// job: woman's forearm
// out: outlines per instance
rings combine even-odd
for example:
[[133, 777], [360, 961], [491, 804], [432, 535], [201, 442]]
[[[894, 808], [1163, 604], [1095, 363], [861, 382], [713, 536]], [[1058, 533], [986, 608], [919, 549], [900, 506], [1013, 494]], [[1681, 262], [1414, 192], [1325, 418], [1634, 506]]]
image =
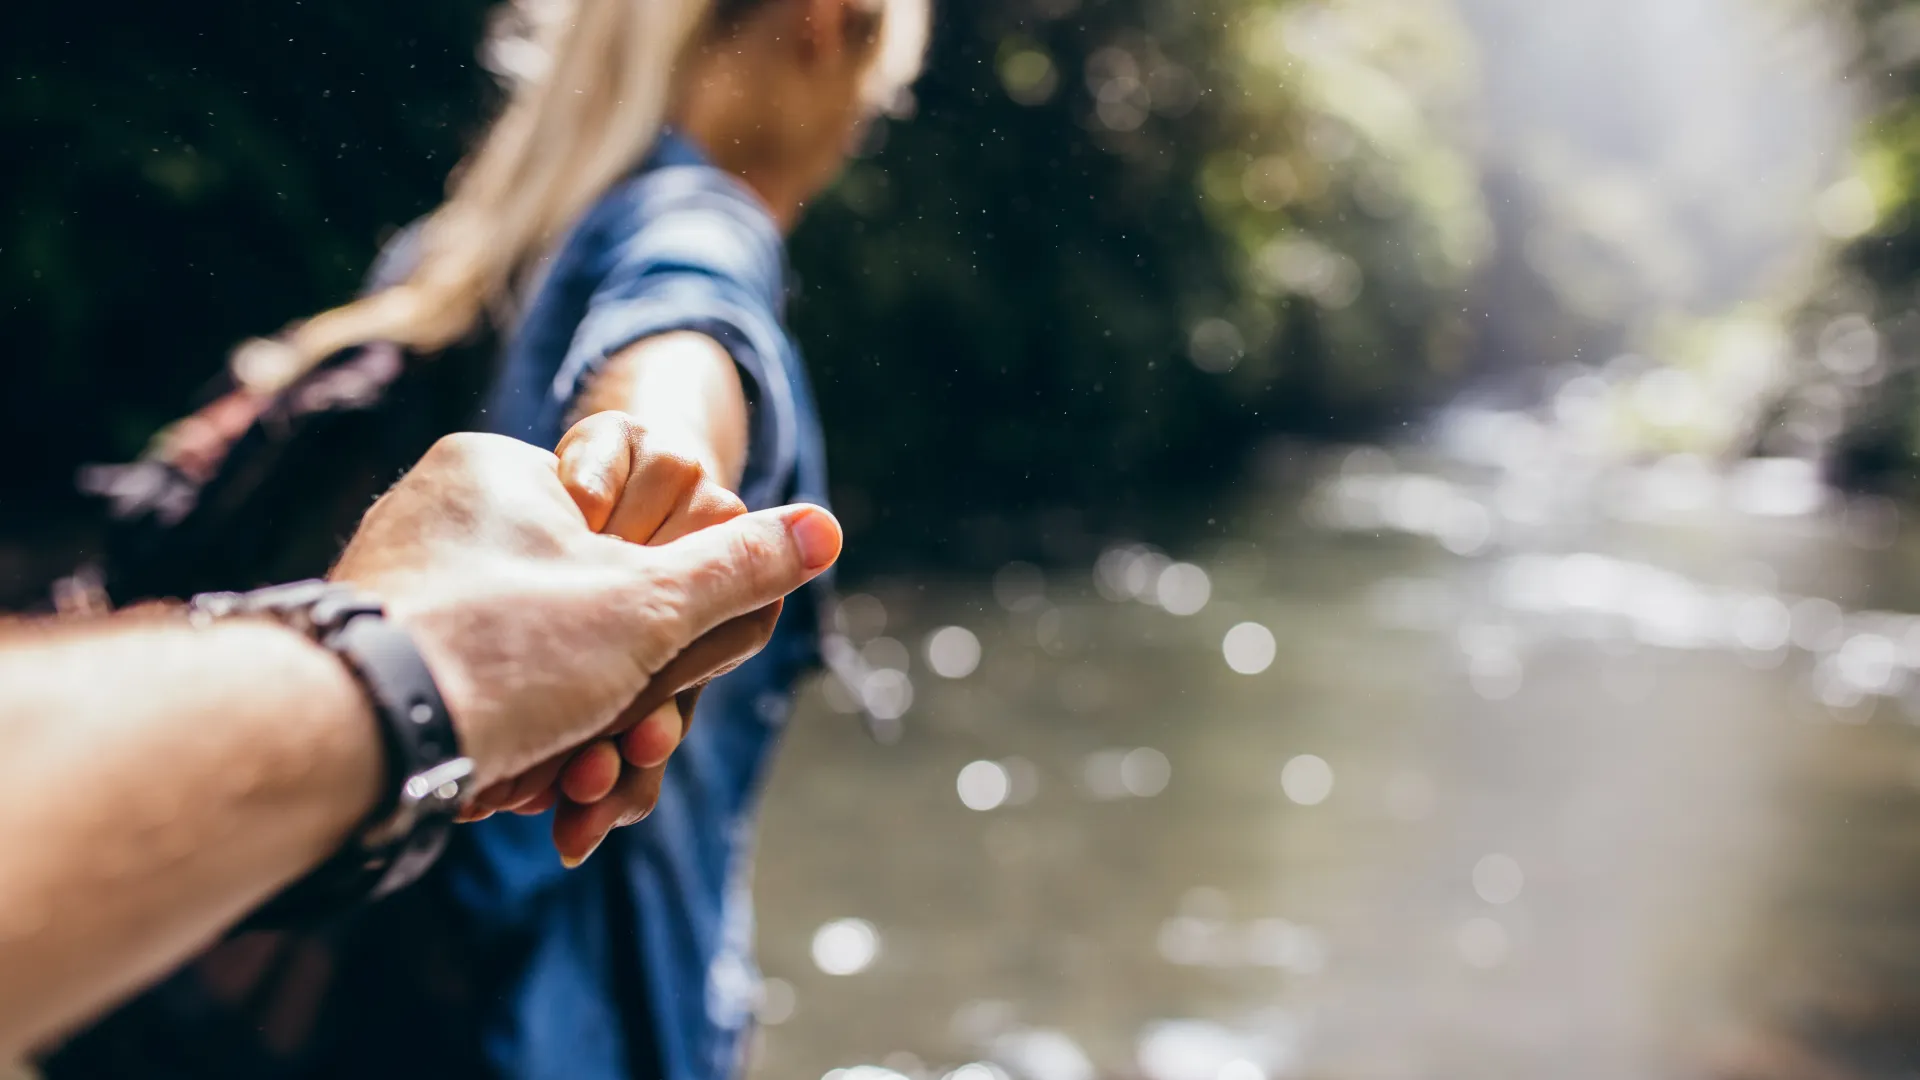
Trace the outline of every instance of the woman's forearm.
[[22, 1043], [83, 1019], [87, 1011], [158, 976], [333, 851], [376, 801], [383, 763], [378, 731], [360, 691], [342, 662], [294, 632], [270, 624], [235, 621], [198, 630], [171, 620], [132, 616], [76, 628], [14, 629], [0, 640], [0, 853], [0, 1061], [23, 1048]]
[[585, 388], [576, 410], [580, 417], [610, 410], [627, 412], [653, 439], [666, 440], [700, 462], [710, 476], [730, 489], [737, 489], [744, 471], [748, 445], [747, 403], [737, 366], [728, 352], [713, 339], [699, 333], [679, 332], [645, 339], [614, 355]]

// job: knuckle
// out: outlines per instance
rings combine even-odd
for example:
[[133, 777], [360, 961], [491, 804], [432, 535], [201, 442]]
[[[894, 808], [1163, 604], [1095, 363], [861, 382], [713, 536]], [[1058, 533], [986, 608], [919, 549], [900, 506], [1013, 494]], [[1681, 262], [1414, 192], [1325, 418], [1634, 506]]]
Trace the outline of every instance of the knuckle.
[[693, 508], [702, 518], [716, 523], [728, 521], [746, 514], [748, 509], [740, 497], [720, 484], [709, 479], [702, 482], [692, 502]]
[[637, 426], [627, 413], [617, 410], [605, 410], [591, 414], [580, 423], [596, 430], [604, 428], [624, 438], [637, 434]]
[[482, 448], [487, 441], [487, 436], [472, 432], [458, 432], [445, 435], [438, 439], [430, 452], [432, 456], [452, 461], [461, 461], [470, 460], [482, 452]]
[[557, 460], [552, 453], [516, 439], [493, 434], [465, 431], [440, 436], [423, 458], [444, 466], [471, 468], [489, 462], [504, 464], [511, 462], [521, 466], [533, 463], [554, 464]]
[[643, 445], [645, 434], [644, 429], [629, 413], [619, 410], [605, 410], [597, 415], [608, 429], [628, 447], [630, 454], [637, 455]]
[[651, 480], [669, 485], [676, 490], [684, 492], [698, 487], [706, 478], [705, 469], [699, 460], [691, 455], [676, 449], [664, 448], [650, 451], [647, 469]]
[[757, 530], [741, 530], [731, 535], [727, 544], [728, 566], [708, 571], [717, 576], [738, 577], [756, 584], [763, 583], [772, 577], [781, 554], [763, 533]]

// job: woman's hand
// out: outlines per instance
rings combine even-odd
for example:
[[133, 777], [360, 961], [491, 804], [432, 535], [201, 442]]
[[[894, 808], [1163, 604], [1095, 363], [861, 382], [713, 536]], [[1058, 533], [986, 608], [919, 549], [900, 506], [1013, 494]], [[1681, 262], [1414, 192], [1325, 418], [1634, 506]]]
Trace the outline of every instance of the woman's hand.
[[[609, 735], [480, 794], [469, 816], [477, 819], [499, 810], [530, 814], [558, 805], [554, 828], [555, 848], [569, 867], [585, 859], [612, 829], [642, 820], [657, 802], [666, 762], [684, 737], [702, 686], [752, 655], [744, 634], [715, 632], [668, 666], [623, 713]], [[561, 479], [594, 531], [642, 545], [663, 544], [747, 513], [744, 504], [706, 473], [696, 441], [660, 430], [644, 431], [621, 412], [604, 412], [586, 418], [569, 431], [557, 450]], [[758, 613], [766, 622], [778, 617], [778, 604]]]

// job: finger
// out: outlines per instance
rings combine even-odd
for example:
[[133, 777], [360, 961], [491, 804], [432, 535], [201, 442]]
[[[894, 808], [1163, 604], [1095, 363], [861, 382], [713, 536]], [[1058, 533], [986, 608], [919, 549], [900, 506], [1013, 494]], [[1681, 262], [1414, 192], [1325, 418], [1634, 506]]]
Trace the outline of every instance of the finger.
[[646, 542], [652, 545], [666, 544], [692, 533], [732, 520], [747, 513], [747, 508], [736, 494], [709, 480], [694, 484], [670, 511], [664, 521]]
[[509, 778], [490, 785], [477, 794], [456, 816], [456, 822], [463, 823], [481, 820], [504, 805], [513, 788], [513, 779]]
[[636, 543], [648, 543], [662, 525], [691, 501], [707, 476], [697, 457], [672, 451], [663, 440], [651, 436], [625, 413], [610, 411], [595, 414], [577, 423], [560, 443], [561, 480], [570, 488], [593, 530]]
[[624, 487], [618, 491], [613, 514], [601, 532], [632, 542], [643, 544], [651, 542], [664, 524], [678, 513], [682, 514], [706, 478], [704, 468], [696, 458], [665, 449], [635, 429], [632, 451], [634, 462]]
[[[737, 667], [763, 647], [777, 621], [782, 605], [776, 604], [715, 629], [657, 674], [640, 694], [601, 735], [616, 739], [622, 758], [638, 767], [662, 764], [683, 739], [705, 684]], [[571, 751], [554, 757], [516, 778], [491, 786], [468, 810], [482, 818], [494, 812], [539, 813], [549, 806], [577, 752]], [[596, 801], [585, 796], [594, 788], [582, 780], [579, 792], [566, 792], [573, 802]]]
[[[700, 695], [707, 683], [703, 682], [676, 694], [671, 705], [663, 705], [650, 714], [647, 720], [619, 738], [620, 755], [630, 765], [642, 768], [665, 764], [670, 754], [660, 755], [657, 743], [649, 742], [648, 728], [671, 727], [675, 732], [675, 750], [690, 731]], [[657, 739], [657, 734], [650, 737]]]
[[587, 805], [563, 803], [556, 812], [553, 828], [553, 840], [562, 862], [570, 868], [578, 866], [601, 844], [612, 829], [640, 821], [651, 813], [657, 801], [664, 774], [663, 768], [625, 770], [613, 793], [601, 801]]
[[777, 603], [738, 618], [708, 633], [662, 668], [635, 699], [601, 734], [618, 735], [628, 732], [681, 693], [729, 672], [757, 653], [769, 639], [782, 609], [782, 603]]
[[557, 788], [550, 787], [535, 797], [514, 808], [511, 812], [517, 815], [526, 816], [534, 816], [545, 812], [557, 804], [559, 797]]
[[492, 813], [509, 808], [526, 797], [519, 793], [518, 785], [523, 777], [509, 777], [490, 785], [476, 796], [469, 804], [464, 813], [469, 815], [469, 820], [481, 820]]
[[[628, 733], [680, 696], [700, 687], [739, 666], [758, 652], [770, 637], [783, 605], [778, 602], [714, 629], [668, 663], [626, 709], [599, 734], [602, 738]], [[575, 753], [571, 750], [546, 760], [518, 777], [492, 785], [475, 800], [470, 809], [489, 813], [497, 811], [528, 812], [526, 802], [551, 790]], [[674, 744], [684, 735], [686, 717], [692, 716], [692, 704], [682, 703], [680, 718], [670, 718]], [[639, 752], [642, 758], [666, 760], [657, 749]]]
[[707, 680], [694, 685], [682, 691], [676, 695], [676, 700], [684, 725], [690, 726], [696, 714], [697, 706], [704, 690], [711, 680]]
[[570, 755], [560, 755], [543, 763], [520, 775], [495, 782], [479, 793], [456, 817], [456, 822], [465, 823], [483, 820], [494, 813], [504, 811], [520, 812], [526, 802], [552, 786]]
[[528, 802], [554, 787], [561, 772], [572, 756], [572, 751], [548, 759], [514, 779], [511, 792], [498, 808], [524, 814]]
[[558, 791], [573, 802], [582, 804], [596, 802], [610, 794], [616, 785], [622, 770], [620, 752], [611, 739], [593, 741], [579, 750], [562, 768], [558, 782]]
[[583, 419], [568, 430], [556, 449], [560, 479], [581, 510], [591, 531], [603, 532], [628, 482], [634, 460], [632, 437], [634, 426], [629, 418], [619, 412], [601, 412]]
[[[615, 761], [622, 759], [635, 767], [646, 768], [663, 765], [678, 746], [684, 734], [685, 724], [676, 701], [669, 701], [653, 710], [639, 723], [619, 737]], [[574, 797], [568, 792], [574, 802], [583, 803], [595, 800]]]
[[655, 586], [670, 585], [678, 596], [683, 640], [692, 641], [729, 620], [766, 607], [825, 571], [839, 556], [843, 537], [838, 521], [823, 508], [804, 504], [748, 514], [685, 536], [666, 545], [634, 551], [630, 557], [652, 563]]

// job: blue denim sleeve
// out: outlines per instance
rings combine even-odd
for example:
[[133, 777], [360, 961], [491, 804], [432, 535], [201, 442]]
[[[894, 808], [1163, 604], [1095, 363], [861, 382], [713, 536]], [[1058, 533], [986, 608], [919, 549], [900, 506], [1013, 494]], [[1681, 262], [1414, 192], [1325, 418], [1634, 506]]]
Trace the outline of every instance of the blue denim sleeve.
[[553, 399], [571, 404], [587, 379], [611, 357], [635, 342], [668, 332], [691, 331], [708, 335], [728, 351], [739, 367], [750, 408], [748, 460], [741, 487], [742, 498], [754, 509], [783, 502], [795, 468], [798, 438], [796, 393], [788, 368], [793, 349], [779, 314], [784, 289], [781, 238], [761, 207], [713, 169], [692, 167], [657, 170], [600, 208], [602, 236], [607, 238], [595, 288], [550, 390]]

